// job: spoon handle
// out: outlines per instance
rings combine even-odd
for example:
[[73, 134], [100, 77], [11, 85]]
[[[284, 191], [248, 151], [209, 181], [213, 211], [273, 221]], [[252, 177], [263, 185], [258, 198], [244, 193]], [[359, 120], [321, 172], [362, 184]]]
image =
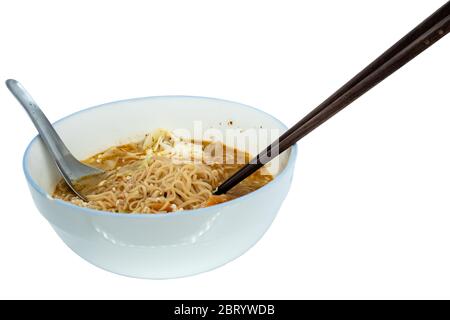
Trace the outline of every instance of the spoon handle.
[[[37, 129], [42, 140], [48, 149], [51, 155], [54, 158], [59, 170], [64, 163], [69, 163], [74, 160], [76, 161], [63, 142], [47, 118], [32, 97], [18, 81], [11, 79], [6, 81], [7, 87], [24, 108], [28, 114]], [[75, 178], [68, 169], [66, 172], [71, 180]]]

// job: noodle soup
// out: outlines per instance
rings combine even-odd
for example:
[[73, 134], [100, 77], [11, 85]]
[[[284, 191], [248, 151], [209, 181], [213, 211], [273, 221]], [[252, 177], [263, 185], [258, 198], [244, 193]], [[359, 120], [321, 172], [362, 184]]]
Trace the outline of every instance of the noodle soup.
[[70, 202], [77, 205], [94, 209], [122, 213], [164, 213], [205, 207], [228, 201], [251, 192], [270, 182], [273, 178], [264, 167], [237, 185], [226, 194], [218, 196], [213, 195], [213, 190], [251, 159], [249, 154], [218, 142], [185, 140], [175, 136], [166, 130], [157, 130], [140, 141], [110, 148], [83, 161], [88, 165], [105, 170], [107, 173], [97, 176], [89, 176], [81, 179], [76, 183], [77, 187], [87, 198], [86, 202], [77, 197], [66, 184], [63, 179], [58, 183], [53, 194], [54, 198]]

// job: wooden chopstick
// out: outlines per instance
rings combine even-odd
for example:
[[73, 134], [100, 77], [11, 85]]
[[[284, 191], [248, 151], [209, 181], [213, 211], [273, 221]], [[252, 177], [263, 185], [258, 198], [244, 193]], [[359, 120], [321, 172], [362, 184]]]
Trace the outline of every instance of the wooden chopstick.
[[217, 188], [214, 194], [223, 194], [268, 162], [283, 152], [321, 124], [382, 81], [436, 42], [450, 31], [450, 0], [439, 9], [410, 32], [375, 60], [363, 70], [286, 132], [277, 140]]

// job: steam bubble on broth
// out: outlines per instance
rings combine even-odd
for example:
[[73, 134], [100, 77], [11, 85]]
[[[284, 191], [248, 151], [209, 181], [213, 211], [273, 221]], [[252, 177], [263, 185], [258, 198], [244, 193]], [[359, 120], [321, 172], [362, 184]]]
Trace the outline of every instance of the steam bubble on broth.
[[63, 179], [58, 183], [53, 194], [54, 198], [70, 202], [76, 205], [99, 210], [124, 213], [164, 213], [205, 207], [228, 201], [253, 191], [270, 182], [273, 178], [264, 167], [236, 186], [226, 194], [218, 196], [212, 194], [214, 189], [250, 160], [250, 154], [230, 147], [218, 142], [187, 140], [174, 135], [167, 130], [159, 129], [150, 134], [146, 135], [143, 140], [119, 146], [112, 147], [83, 161], [88, 165], [105, 170], [105, 174], [85, 177], [76, 182], [77, 189], [88, 198], [86, 202], [77, 197], [66, 184]]

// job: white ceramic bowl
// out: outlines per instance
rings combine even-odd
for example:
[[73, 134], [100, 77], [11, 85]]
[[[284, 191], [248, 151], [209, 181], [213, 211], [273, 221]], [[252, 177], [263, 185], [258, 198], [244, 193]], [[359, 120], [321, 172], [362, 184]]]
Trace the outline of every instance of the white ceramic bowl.
[[[35, 204], [60, 237], [74, 252], [94, 265], [118, 274], [142, 278], [173, 278], [196, 274], [218, 267], [238, 257], [255, 244], [270, 226], [288, 192], [293, 174], [296, 155], [296, 146], [281, 155], [281, 165], [273, 181], [256, 191], [232, 201], [206, 208], [165, 214], [146, 215], [142, 214], [118, 214], [82, 208], [59, 200], [52, 199], [50, 195], [60, 177], [52, 160], [40, 140], [35, 137], [27, 148], [23, 161], [24, 172]], [[244, 129], [260, 127], [285, 131], [286, 127], [277, 119], [259, 110], [234, 102], [202, 97], [167, 96], [134, 99], [110, 103], [80, 111], [56, 122], [55, 127], [65, 143], [77, 158], [84, 159], [111, 146], [137, 139], [157, 128], [188, 128], [196, 121], [201, 120], [204, 126], [224, 129], [233, 121], [233, 126]]]

